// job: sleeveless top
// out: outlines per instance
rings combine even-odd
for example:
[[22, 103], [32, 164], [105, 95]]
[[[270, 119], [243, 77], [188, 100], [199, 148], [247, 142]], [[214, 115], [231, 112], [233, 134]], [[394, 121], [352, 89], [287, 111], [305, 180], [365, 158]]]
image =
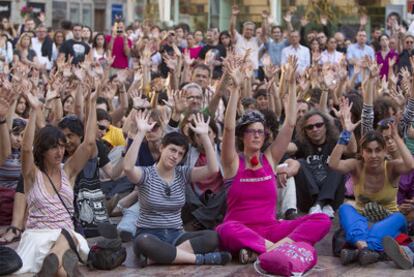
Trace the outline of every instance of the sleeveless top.
[[356, 184], [354, 189], [354, 193], [356, 201], [356, 207], [359, 212], [361, 212], [367, 202], [376, 202], [392, 213], [398, 212], [397, 200], [397, 196], [398, 188], [392, 186], [392, 184], [389, 180], [387, 170], [387, 161], [385, 161], [384, 168], [385, 172], [384, 181], [384, 186], [378, 192], [374, 193], [369, 193], [365, 191], [365, 166], [363, 169], [360, 178]]
[[[46, 190], [45, 183], [42, 172], [38, 169], [36, 169], [36, 177], [33, 186], [27, 195], [28, 212], [28, 216], [26, 228], [29, 229], [60, 229], [64, 228], [70, 230], [74, 230], [73, 222], [71, 217], [67, 211], [59, 198], [55, 193], [52, 195]], [[74, 195], [73, 190], [70, 184], [67, 176], [62, 167], [61, 172], [61, 187], [58, 191], [72, 215], [74, 211], [73, 207]]]
[[21, 173], [21, 164], [20, 157], [21, 155], [20, 150], [14, 149], [12, 149], [12, 153], [11, 154], [4, 162], [0, 167], [0, 187], [12, 189], [16, 189]]
[[246, 168], [245, 159], [241, 154], [239, 157], [239, 167], [236, 175], [234, 178], [226, 180], [226, 183], [231, 182], [231, 185], [228, 191], [227, 198], [227, 211], [223, 222], [232, 221], [237, 221], [246, 225], [261, 225], [276, 222], [275, 214], [276, 214], [275, 208], [277, 199], [276, 180], [273, 170], [265, 155], [261, 154], [260, 159], [262, 167], [257, 169], [250, 169]]

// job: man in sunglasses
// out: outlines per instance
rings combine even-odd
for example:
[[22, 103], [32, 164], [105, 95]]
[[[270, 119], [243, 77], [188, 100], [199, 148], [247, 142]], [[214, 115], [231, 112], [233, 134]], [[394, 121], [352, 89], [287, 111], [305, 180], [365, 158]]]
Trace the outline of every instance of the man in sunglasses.
[[[333, 219], [335, 210], [343, 201], [344, 193], [344, 176], [329, 168], [327, 162], [330, 154], [335, 146], [338, 139], [338, 129], [325, 114], [316, 110], [312, 110], [303, 115], [296, 128], [296, 139], [289, 147], [291, 151], [300, 163], [300, 169], [298, 173], [295, 177], [297, 196], [297, 204], [299, 209], [310, 214], [317, 213], [324, 213]], [[352, 137], [347, 148], [347, 154], [355, 153], [357, 149], [355, 138]]]
[[110, 149], [117, 146], [125, 146], [126, 142], [123, 134], [122, 129], [116, 127], [111, 125], [112, 119], [110, 115], [106, 111], [101, 109], [97, 109], [97, 138], [102, 140]]

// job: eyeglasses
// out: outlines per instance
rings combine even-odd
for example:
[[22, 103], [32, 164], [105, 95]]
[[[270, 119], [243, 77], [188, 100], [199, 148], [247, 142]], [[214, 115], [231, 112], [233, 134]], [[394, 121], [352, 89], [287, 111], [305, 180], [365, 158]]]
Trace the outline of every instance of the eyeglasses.
[[164, 189], [164, 194], [165, 192], [166, 196], [170, 197], [171, 195], [171, 188], [168, 186], [167, 185]]
[[304, 127], [307, 130], [313, 130], [315, 126], [318, 129], [324, 126], [325, 123], [323, 122], [318, 122], [320, 123], [311, 124]]
[[189, 96], [188, 95], [187, 100], [191, 100], [189, 101], [194, 100], [202, 100], [202, 96]]
[[99, 130], [106, 131], [108, 131], [108, 127], [107, 126], [98, 124], [98, 126]]
[[156, 123], [151, 130], [152, 131], [154, 132], [158, 130], [161, 126], [159, 123]]
[[261, 129], [255, 130], [257, 129], [249, 129], [249, 128], [245, 130], [244, 133], [249, 135], [253, 135], [264, 136], [266, 133], [266, 131]]

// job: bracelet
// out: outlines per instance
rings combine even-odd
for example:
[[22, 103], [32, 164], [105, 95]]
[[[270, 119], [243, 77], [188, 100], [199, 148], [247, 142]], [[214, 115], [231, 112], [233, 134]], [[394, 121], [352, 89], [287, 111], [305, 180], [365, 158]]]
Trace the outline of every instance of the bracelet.
[[126, 210], [125, 209], [120, 203], [117, 203], [116, 208], [120, 209], [122, 211]]
[[338, 140], [338, 144], [343, 145], [348, 145], [349, 142], [351, 138], [352, 133], [346, 130], [343, 130], [340, 135]]

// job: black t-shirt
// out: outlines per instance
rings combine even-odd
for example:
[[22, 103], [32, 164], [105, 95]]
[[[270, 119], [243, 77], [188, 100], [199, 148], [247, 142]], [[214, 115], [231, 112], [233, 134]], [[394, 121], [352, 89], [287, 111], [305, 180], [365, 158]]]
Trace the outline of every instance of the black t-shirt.
[[70, 54], [73, 58], [72, 64], [77, 64], [84, 61], [85, 57], [89, 52], [90, 50], [90, 46], [86, 43], [82, 41], [76, 41], [72, 39], [66, 41], [61, 45], [60, 49], [60, 53], [64, 53], [67, 60]]
[[294, 141], [298, 149], [294, 156], [298, 159], [303, 159], [308, 166], [312, 173], [318, 183], [322, 182], [327, 176], [329, 168], [327, 163], [328, 159], [336, 144], [336, 142], [331, 143], [327, 142], [321, 145], [316, 145], [312, 144], [310, 145], [311, 149], [309, 149], [309, 145], [305, 145], [298, 142], [299, 141]]
[[414, 55], [414, 50], [408, 50], [404, 49], [400, 54], [399, 56], [398, 67], [398, 71], [400, 71], [403, 67], [407, 67], [407, 68], [411, 73], [412, 69], [411, 68], [410, 57]]
[[[29, 61], [33, 62], [34, 58], [35, 56], [36, 58], [36, 53], [33, 49], [29, 49], [26, 57]], [[14, 51], [14, 55], [16, 55], [20, 58], [19, 59], [23, 58], [21, 56], [21, 53], [19, 49], [15, 49]]]
[[[224, 46], [220, 44], [216, 44], [218, 45], [205, 45], [200, 52], [199, 56], [201, 59], [205, 59], [205, 57], [208, 51], [212, 50], [215, 55], [216, 60], [221, 61], [223, 60], [221, 59], [226, 57], [226, 50]], [[215, 66], [213, 72], [213, 78], [216, 79], [220, 78], [220, 77], [222, 74], [222, 67], [221, 65], [219, 66]]]

